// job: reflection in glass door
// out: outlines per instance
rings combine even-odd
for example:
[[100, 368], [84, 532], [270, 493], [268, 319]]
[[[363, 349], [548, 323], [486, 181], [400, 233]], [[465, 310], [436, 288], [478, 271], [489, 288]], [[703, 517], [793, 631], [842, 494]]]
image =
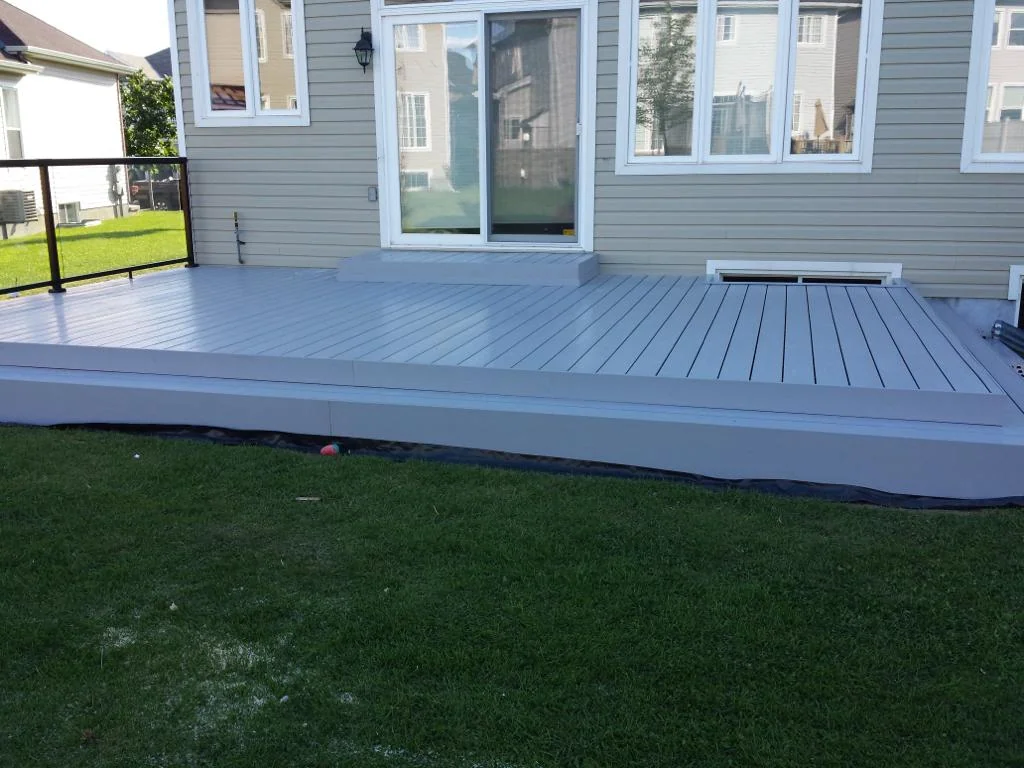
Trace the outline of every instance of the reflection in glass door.
[[441, 23], [396, 24], [393, 28], [395, 129], [398, 152], [398, 193], [401, 216], [401, 233], [417, 235], [481, 235], [479, 109], [479, 23], [475, 21], [453, 21]]
[[488, 74], [489, 218], [491, 241], [575, 241], [577, 208], [579, 13], [574, 11], [487, 15]]
[[577, 206], [580, 14], [578, 10], [513, 14], [439, 13], [400, 16], [384, 27], [393, 55], [386, 77], [390, 115], [389, 144], [394, 148], [390, 161], [388, 198], [400, 213], [393, 221], [393, 236], [398, 244], [469, 246], [498, 241], [531, 242], [577, 242]]

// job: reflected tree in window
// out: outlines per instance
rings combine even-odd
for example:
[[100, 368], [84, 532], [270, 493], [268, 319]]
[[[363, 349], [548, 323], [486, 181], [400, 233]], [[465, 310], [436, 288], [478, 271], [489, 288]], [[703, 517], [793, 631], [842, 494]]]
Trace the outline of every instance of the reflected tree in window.
[[644, 34], [645, 18], [641, 16], [641, 32], [638, 57], [636, 123], [651, 132], [654, 146], [660, 145], [665, 155], [690, 155], [692, 151], [692, 129], [694, 104], [695, 42], [692, 26], [695, 15], [691, 10], [680, 11], [670, 2], [666, 2], [661, 12], [654, 17], [648, 34]]

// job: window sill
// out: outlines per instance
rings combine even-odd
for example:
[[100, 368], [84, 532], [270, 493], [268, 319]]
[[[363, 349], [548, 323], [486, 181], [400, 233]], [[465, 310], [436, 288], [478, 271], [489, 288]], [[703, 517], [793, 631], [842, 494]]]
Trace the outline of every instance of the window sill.
[[1000, 160], [983, 160], [964, 158], [961, 163], [961, 173], [1009, 173], [1024, 174], [1024, 159]]
[[701, 164], [692, 163], [636, 162], [616, 163], [616, 175], [720, 175], [829, 174], [871, 173], [871, 160], [819, 160], [817, 161], [802, 161], [746, 163], [728, 162]]
[[300, 114], [298, 115], [272, 115], [250, 116], [195, 116], [195, 127], [200, 128], [245, 127], [306, 127], [310, 125], [310, 119], [308, 114]]

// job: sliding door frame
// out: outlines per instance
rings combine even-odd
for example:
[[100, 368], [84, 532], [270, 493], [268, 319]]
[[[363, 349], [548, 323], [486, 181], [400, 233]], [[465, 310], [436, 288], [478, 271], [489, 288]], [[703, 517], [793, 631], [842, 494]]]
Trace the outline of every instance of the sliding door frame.
[[[424, 248], [511, 251], [593, 250], [597, 39], [597, 0], [452, 0], [448, 2], [383, 5], [383, 0], [372, 0], [372, 33], [376, 51], [373, 69], [381, 246], [385, 248]], [[481, 98], [479, 142], [481, 230], [479, 235], [437, 235], [405, 234], [401, 232], [399, 153], [397, 130], [397, 99], [394, 66], [393, 26], [397, 24], [425, 24], [477, 20], [482, 48], [486, 35], [486, 16], [492, 14], [532, 12], [578, 11], [580, 15], [578, 119], [581, 129], [578, 139], [576, 242], [489, 242], [489, 135], [486, 97]], [[488, 51], [482, 49], [479, 53], [481, 89], [485, 82]]]

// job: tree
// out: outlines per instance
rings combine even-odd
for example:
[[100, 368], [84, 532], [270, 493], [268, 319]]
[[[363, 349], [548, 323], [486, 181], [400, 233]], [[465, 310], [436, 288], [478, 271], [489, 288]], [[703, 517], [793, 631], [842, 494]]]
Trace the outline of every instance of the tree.
[[694, 91], [694, 38], [689, 29], [693, 16], [688, 13], [675, 13], [670, 0], [666, 0], [664, 11], [654, 24], [654, 41], [644, 41], [639, 47], [636, 119], [638, 124], [648, 127], [661, 138], [665, 155], [690, 154]]
[[148, 79], [140, 70], [122, 78], [120, 82], [123, 120], [127, 155], [135, 157], [157, 157], [178, 155], [173, 81], [169, 76], [157, 81]]

